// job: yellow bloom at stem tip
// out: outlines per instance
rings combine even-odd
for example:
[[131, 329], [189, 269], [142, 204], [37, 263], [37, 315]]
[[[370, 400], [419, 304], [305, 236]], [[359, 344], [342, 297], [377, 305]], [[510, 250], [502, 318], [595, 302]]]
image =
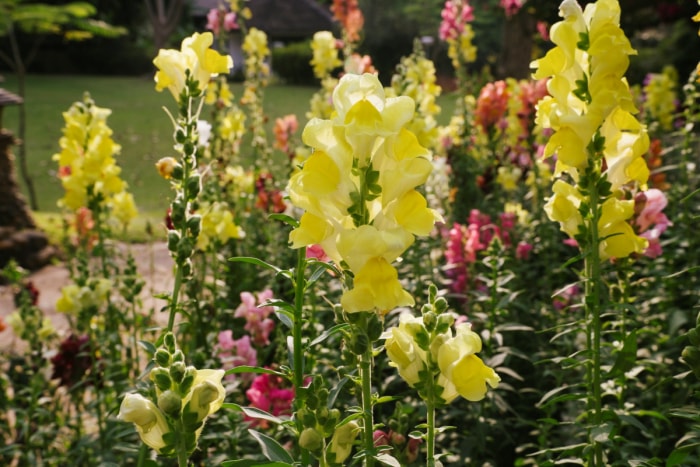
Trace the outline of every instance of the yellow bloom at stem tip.
[[157, 452], [166, 447], [167, 443], [163, 440], [163, 436], [170, 432], [170, 428], [163, 412], [151, 401], [139, 394], [127, 394], [122, 402], [118, 416], [119, 420], [134, 423], [137, 431], [142, 441], [149, 447]]
[[161, 91], [167, 88], [178, 101], [185, 86], [186, 70], [190, 72], [193, 79], [197, 81], [199, 90], [204, 93], [211, 78], [221, 73], [227, 73], [233, 67], [233, 62], [230, 56], [220, 54], [209, 47], [213, 44], [213, 35], [210, 31], [202, 33], [195, 33], [182, 41], [180, 50], [170, 49], [161, 49], [153, 62], [158, 69], [155, 76], [156, 90]]

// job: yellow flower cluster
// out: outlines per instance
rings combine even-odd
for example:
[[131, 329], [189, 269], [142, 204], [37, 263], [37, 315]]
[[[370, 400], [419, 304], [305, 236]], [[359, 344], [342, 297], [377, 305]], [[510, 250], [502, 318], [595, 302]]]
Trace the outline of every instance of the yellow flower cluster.
[[166, 88], [171, 92], [174, 98], [179, 102], [186, 85], [186, 72], [190, 73], [192, 79], [196, 81], [200, 92], [206, 91], [211, 78], [221, 73], [227, 73], [233, 65], [231, 57], [227, 55], [222, 55], [210, 48], [213, 43], [213, 35], [210, 31], [201, 34], [195, 33], [182, 41], [180, 50], [168, 49], [161, 49], [153, 62], [158, 69], [155, 76], [156, 90], [161, 91]]
[[61, 288], [61, 295], [56, 303], [56, 310], [76, 317], [82, 310], [98, 307], [106, 302], [113, 285], [112, 281], [108, 279], [92, 279], [85, 285], [81, 286], [74, 284], [70, 284]]
[[387, 98], [378, 77], [371, 74], [346, 74], [340, 81], [333, 94], [334, 119], [311, 119], [302, 134], [303, 141], [314, 150], [300, 171], [292, 176], [289, 183], [289, 196], [294, 205], [305, 210], [298, 227], [291, 232], [290, 239], [293, 248], [319, 244], [334, 262], [346, 265], [354, 274], [354, 286], [343, 294], [341, 304], [347, 312], [370, 311], [386, 312], [398, 306], [413, 305], [413, 298], [401, 287], [396, 269], [391, 264], [414, 242], [414, 235], [429, 235], [439, 215], [427, 207], [426, 199], [414, 188], [426, 181], [432, 169], [430, 152], [419, 143], [415, 135], [404, 128], [413, 116], [414, 102], [407, 96]]
[[[545, 128], [551, 128], [555, 131], [545, 147], [545, 157], [557, 153], [556, 176], [566, 171], [577, 183], [582, 172], [595, 168], [607, 180], [612, 197], [602, 201], [600, 223], [601, 239], [613, 233], [617, 236], [603, 241], [599, 245], [601, 258], [622, 257], [644, 250], [645, 241], [636, 235], [626, 222], [633, 214], [633, 202], [615, 199], [621, 189], [628, 184], [644, 185], [650, 173], [643, 157], [649, 146], [649, 139], [646, 129], [633, 115], [637, 112], [624, 74], [629, 64], [629, 56], [636, 53], [619, 25], [620, 8], [617, 0], [601, 0], [587, 5], [584, 12], [575, 0], [564, 0], [560, 7], [560, 15], [565, 19], [553, 25], [550, 36], [557, 46], [533, 64], [536, 68], [535, 78], [550, 78], [547, 87], [550, 95], [541, 100], [538, 106], [537, 123]], [[583, 221], [578, 210], [583, 197], [579, 189], [562, 180], [558, 180], [546, 208], [550, 218], [561, 223], [562, 229], [573, 237]]]
[[[385, 344], [386, 351], [391, 361], [389, 365], [396, 367], [401, 377], [412, 387], [420, 386], [424, 378], [433, 377], [429, 369], [436, 363], [439, 371], [436, 382], [441, 389], [439, 396], [445, 403], [449, 403], [459, 396], [471, 401], [480, 401], [486, 396], [487, 384], [493, 388], [497, 388], [500, 378], [497, 373], [489, 367], [476, 355], [483, 348], [479, 335], [472, 331], [470, 323], [463, 323], [456, 326], [454, 335], [449, 327], [430, 341], [423, 317], [417, 318], [407, 313], [400, 315], [398, 327], [392, 327]], [[430, 347], [424, 348], [427, 342]]]
[[313, 54], [311, 64], [313, 68], [314, 74], [317, 78], [322, 79], [330, 74], [334, 70], [343, 64], [339, 57], [336, 39], [330, 31], [319, 31], [314, 34], [311, 46]]
[[201, 250], [206, 250], [209, 245], [215, 240], [220, 245], [231, 239], [239, 239], [245, 237], [245, 233], [242, 228], [236, 225], [232, 212], [225, 203], [215, 202], [210, 205], [204, 205], [200, 207], [201, 217], [201, 230], [197, 239], [197, 247]]
[[436, 117], [441, 111], [435, 100], [440, 96], [442, 89], [437, 83], [436, 72], [433, 62], [425, 57], [422, 51], [414, 51], [414, 53], [402, 59], [398, 68], [399, 72], [392, 78], [391, 88], [396, 95], [403, 95], [412, 98], [416, 104], [416, 111], [413, 119], [407, 124], [407, 128], [416, 135], [420, 144], [428, 148], [434, 148], [437, 142], [438, 132]]
[[662, 73], [655, 73], [650, 75], [646, 84], [643, 88], [645, 99], [644, 108], [648, 113], [650, 118], [658, 122], [659, 128], [666, 131], [672, 130], [676, 107], [677, 96], [676, 89], [678, 85], [677, 74], [675, 70], [672, 66], [666, 66]]
[[137, 215], [136, 209], [132, 195], [126, 191], [127, 185], [120, 177], [121, 169], [116, 163], [114, 156], [122, 149], [112, 138], [112, 131], [107, 124], [107, 119], [112, 110], [96, 106], [93, 100], [86, 94], [83, 101], [75, 102], [63, 115], [65, 122], [62, 136], [59, 141], [61, 152], [53, 156], [53, 160], [57, 161], [59, 166], [59, 177], [66, 194], [59, 200], [58, 205], [75, 211], [96, 201], [110, 210], [114, 217], [126, 224]]
[[260, 78], [267, 78], [270, 73], [269, 65], [265, 62], [270, 54], [268, 43], [268, 39], [266, 33], [256, 28], [251, 28], [246, 35], [242, 48], [246, 54], [245, 65], [247, 75], [253, 73]]

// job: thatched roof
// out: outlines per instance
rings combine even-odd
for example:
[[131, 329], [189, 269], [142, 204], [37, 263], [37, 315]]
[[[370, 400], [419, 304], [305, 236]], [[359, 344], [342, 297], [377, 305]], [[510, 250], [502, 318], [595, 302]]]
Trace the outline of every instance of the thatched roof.
[[[313, 0], [250, 0], [244, 3], [252, 11], [252, 18], [246, 22], [248, 27], [254, 27], [264, 31], [271, 39], [298, 39], [310, 37], [316, 32], [322, 30], [333, 30], [335, 26], [332, 15], [328, 8], [321, 6]], [[194, 16], [204, 17], [210, 9], [215, 8], [219, 5], [219, 0], [193, 0], [192, 11]]]

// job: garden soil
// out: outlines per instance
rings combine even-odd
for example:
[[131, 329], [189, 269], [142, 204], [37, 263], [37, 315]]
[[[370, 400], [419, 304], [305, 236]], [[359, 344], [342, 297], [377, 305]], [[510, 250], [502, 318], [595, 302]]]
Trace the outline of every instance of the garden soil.
[[[159, 311], [165, 304], [164, 300], [154, 298], [154, 294], [167, 293], [172, 292], [173, 278], [173, 261], [164, 242], [143, 244], [121, 244], [117, 246], [125, 252], [130, 251], [136, 261], [139, 272], [145, 282], [141, 297], [143, 311], [154, 309], [154, 315], [158, 322], [167, 323], [167, 313]], [[50, 318], [61, 339], [67, 336], [69, 327], [65, 316], [56, 311], [55, 304], [61, 293], [61, 288], [70, 282], [68, 269], [61, 263], [57, 263], [45, 267], [30, 274], [27, 279], [32, 282], [39, 292], [37, 305], [43, 312], [45, 316]], [[15, 336], [9, 324], [6, 329], [0, 333], [0, 353], [19, 353], [23, 351], [25, 344]], [[5, 322], [8, 315], [14, 311], [12, 287], [7, 286], [0, 286], [0, 315]]]

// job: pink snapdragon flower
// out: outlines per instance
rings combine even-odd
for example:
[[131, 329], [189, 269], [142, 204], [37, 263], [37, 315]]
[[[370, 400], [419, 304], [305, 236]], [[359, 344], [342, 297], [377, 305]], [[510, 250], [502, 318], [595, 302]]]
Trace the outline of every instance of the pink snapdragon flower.
[[275, 309], [270, 306], [259, 306], [271, 299], [273, 295], [271, 289], [266, 289], [256, 295], [249, 292], [240, 293], [241, 303], [234, 312], [235, 318], [243, 318], [247, 321], [243, 328], [251, 335], [253, 342], [257, 345], [264, 346], [269, 345], [269, 334], [274, 329], [275, 323], [269, 316]]
[[462, 1], [458, 0], [447, 0], [441, 13], [442, 21], [439, 28], [439, 36], [442, 41], [449, 39], [458, 39], [463, 32], [465, 24], [474, 20], [473, 9], [466, 0]]
[[497, 125], [500, 125], [505, 116], [508, 109], [508, 101], [510, 94], [508, 90], [507, 83], [503, 80], [487, 83], [481, 90], [476, 102], [475, 117], [475, 123], [480, 126], [485, 133], [488, 133], [490, 129]]
[[[255, 377], [250, 388], [246, 391], [246, 395], [252, 406], [276, 416], [287, 415], [291, 415], [291, 409], [294, 398], [294, 390], [291, 388], [284, 388], [280, 387], [282, 381], [280, 377], [268, 374], [260, 374]], [[268, 426], [266, 421], [257, 419], [252, 421], [254, 425]]]
[[288, 154], [290, 153], [289, 140], [294, 133], [298, 130], [298, 123], [296, 115], [292, 114], [289, 114], [275, 120], [274, 132], [275, 138], [275, 142], [273, 147], [279, 149]]
[[206, 29], [211, 30], [218, 37], [221, 27], [223, 26], [224, 31], [228, 32], [239, 28], [236, 15], [234, 12], [228, 12], [224, 9], [218, 8], [212, 8], [207, 15], [207, 20]]
[[504, 10], [507, 17], [509, 18], [518, 13], [518, 12], [522, 7], [526, 0], [500, 0], [500, 5]]
[[[217, 354], [221, 361], [225, 370], [241, 366], [257, 366], [257, 351], [252, 345], [250, 336], [245, 335], [238, 339], [233, 339], [232, 330], [224, 330], [219, 333], [218, 338], [218, 344], [216, 347]], [[249, 373], [242, 375], [244, 381], [250, 382], [253, 375]], [[227, 378], [234, 379], [236, 375], [228, 375]]]
[[640, 192], [635, 197], [635, 211], [638, 213], [634, 222], [638, 230], [640, 236], [648, 240], [648, 246], [644, 253], [645, 257], [656, 258], [662, 254], [662, 250], [660, 242], [660, 237], [667, 229], [672, 224], [667, 217], [662, 211], [667, 206], [668, 201], [664, 192], [653, 187], [645, 192]]

